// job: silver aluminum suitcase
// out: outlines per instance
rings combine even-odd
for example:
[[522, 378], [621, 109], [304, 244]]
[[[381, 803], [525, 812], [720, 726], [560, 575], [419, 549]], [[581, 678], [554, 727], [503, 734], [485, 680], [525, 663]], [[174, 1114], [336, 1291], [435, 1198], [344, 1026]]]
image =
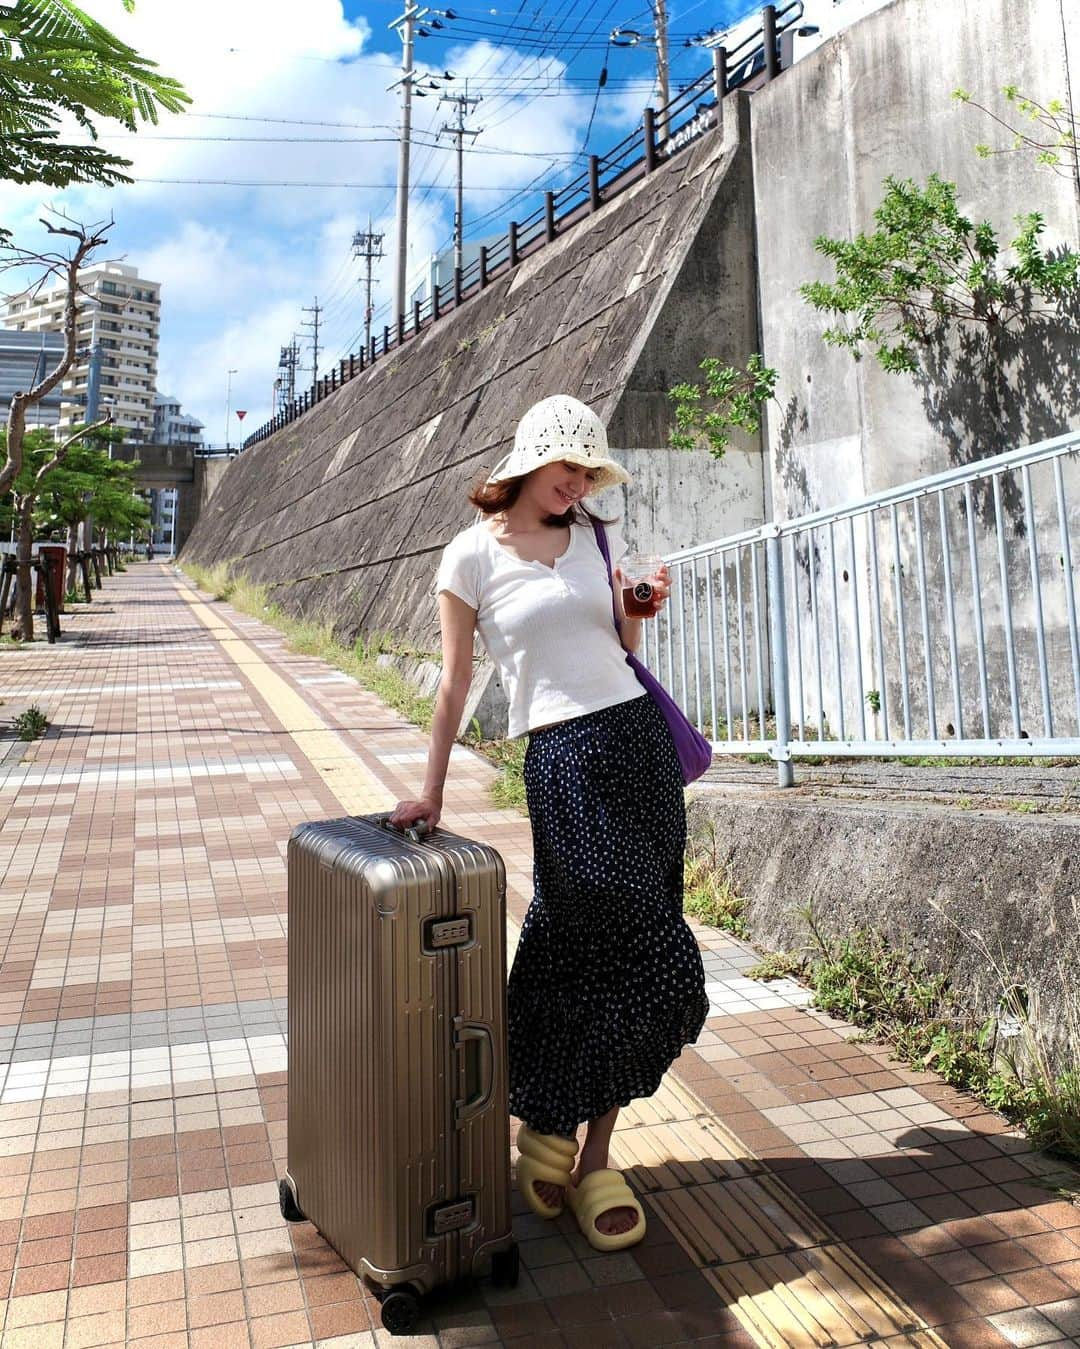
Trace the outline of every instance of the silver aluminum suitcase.
[[496, 850], [444, 831], [400, 833], [377, 815], [305, 824], [293, 831], [288, 850], [288, 1171], [280, 1186], [282, 1214], [288, 1221], [310, 1220], [346, 1263], [380, 1292], [384, 1326], [395, 1332], [407, 1331], [418, 1311], [418, 1298], [437, 1286], [490, 1271], [499, 1282], [516, 1283], [518, 1252], [511, 1236], [509, 1134], [505, 1056], [505, 867]]

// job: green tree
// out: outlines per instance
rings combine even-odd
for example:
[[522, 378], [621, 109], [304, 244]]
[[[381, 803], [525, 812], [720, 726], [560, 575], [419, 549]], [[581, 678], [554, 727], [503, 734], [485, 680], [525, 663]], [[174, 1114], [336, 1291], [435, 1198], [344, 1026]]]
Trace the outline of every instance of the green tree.
[[744, 369], [726, 365], [716, 358], [707, 358], [698, 366], [705, 374], [704, 384], [680, 383], [669, 390], [668, 397], [674, 405], [675, 427], [669, 434], [669, 442], [673, 448], [693, 450], [700, 440], [705, 441], [714, 458], [721, 459], [729, 443], [731, 431], [737, 428], [753, 434], [759, 430], [762, 405], [773, 397], [777, 374], [777, 370], [765, 366], [760, 355], [754, 354], [748, 360]]
[[989, 222], [974, 223], [958, 210], [956, 185], [933, 174], [922, 188], [911, 180], [885, 179], [886, 195], [874, 214], [877, 230], [848, 240], [818, 237], [814, 248], [836, 265], [835, 282], [816, 281], [800, 287], [801, 296], [814, 307], [845, 321], [824, 331], [825, 342], [850, 350], [857, 360], [863, 344], [870, 344], [884, 370], [913, 372], [918, 365], [918, 348], [942, 336], [952, 324], [981, 324], [992, 330], [1028, 321], [1061, 317], [1065, 305], [1080, 292], [1080, 255], [1066, 248], [1048, 252], [1040, 242], [1046, 225], [1040, 212], [1017, 216], [1020, 232], [1011, 243], [1015, 261], [1004, 264], [997, 234]]
[[[68, 0], [17, 0], [12, 4], [0, 4], [0, 177], [19, 183], [41, 183], [60, 188], [77, 181], [111, 185], [133, 181], [124, 171], [132, 161], [94, 146], [60, 140], [61, 118], [71, 116], [93, 141], [99, 135], [94, 118], [116, 121], [133, 133], [141, 122], [157, 123], [159, 110], [179, 113], [191, 100], [178, 81], [159, 73], [156, 63], [142, 56]], [[123, 0], [125, 9], [132, 10], [134, 0]]]

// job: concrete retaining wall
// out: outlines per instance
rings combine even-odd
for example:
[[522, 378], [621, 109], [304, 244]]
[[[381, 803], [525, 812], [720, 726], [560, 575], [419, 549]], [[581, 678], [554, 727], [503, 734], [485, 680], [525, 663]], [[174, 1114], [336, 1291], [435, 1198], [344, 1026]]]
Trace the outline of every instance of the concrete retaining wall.
[[690, 803], [691, 833], [700, 837], [715, 828], [719, 864], [730, 867], [734, 888], [749, 899], [747, 915], [752, 938], [771, 950], [804, 948], [810, 939], [800, 910], [812, 902], [821, 928], [833, 939], [865, 926], [883, 933], [891, 945], [916, 952], [931, 969], [947, 972], [964, 1005], [984, 1017], [996, 1013], [1006, 983], [1027, 990], [1031, 1015], [1062, 1062], [1080, 1055], [1080, 853], [1080, 815], [1033, 816], [998, 810], [966, 811], [947, 806], [907, 805], [862, 798], [855, 803], [790, 793], [762, 795], [699, 791]]

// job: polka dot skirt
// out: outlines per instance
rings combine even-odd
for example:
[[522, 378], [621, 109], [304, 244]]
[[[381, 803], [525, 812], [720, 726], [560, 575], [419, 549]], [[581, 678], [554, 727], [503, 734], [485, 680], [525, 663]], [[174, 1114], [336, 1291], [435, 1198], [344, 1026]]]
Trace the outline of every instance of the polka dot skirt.
[[523, 770], [534, 841], [534, 897], [526, 916], [507, 989], [511, 1112], [539, 1133], [572, 1135], [580, 1123], [655, 1092], [668, 1066], [699, 1034], [708, 1010], [701, 956], [682, 914], [686, 822], [682, 778], [671, 734], [653, 700], [647, 695], [531, 733]]

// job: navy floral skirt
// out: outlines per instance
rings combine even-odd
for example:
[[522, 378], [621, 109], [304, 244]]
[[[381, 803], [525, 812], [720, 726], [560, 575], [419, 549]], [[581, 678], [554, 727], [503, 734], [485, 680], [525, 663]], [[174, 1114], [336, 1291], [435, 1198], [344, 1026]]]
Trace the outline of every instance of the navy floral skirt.
[[671, 735], [652, 698], [647, 695], [531, 733], [523, 772], [534, 842], [534, 897], [525, 919], [508, 986], [510, 1111], [537, 1132], [572, 1136], [581, 1123], [655, 1092], [670, 1063], [699, 1035], [708, 1010], [701, 956], [682, 913], [686, 821], [681, 771]]

